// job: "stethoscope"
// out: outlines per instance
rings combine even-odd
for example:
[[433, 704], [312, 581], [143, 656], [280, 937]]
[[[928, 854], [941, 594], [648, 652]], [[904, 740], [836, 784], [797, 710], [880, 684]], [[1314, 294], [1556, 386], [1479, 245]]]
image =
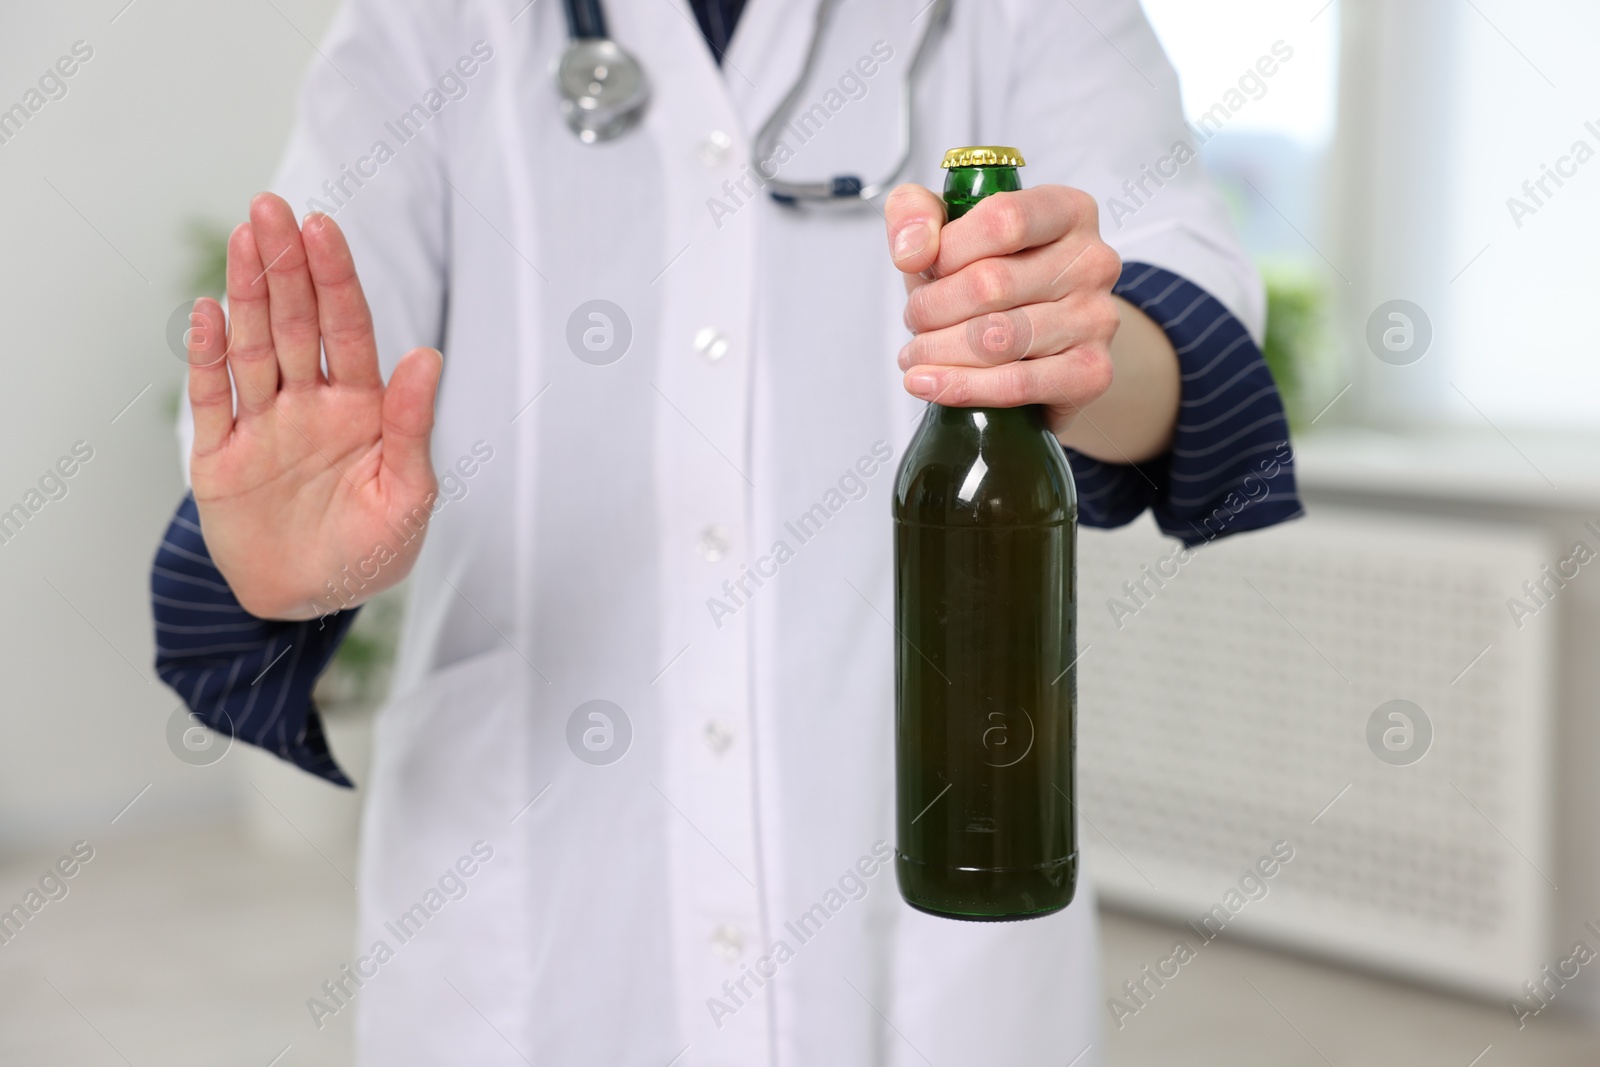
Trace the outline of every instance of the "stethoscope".
[[[558, 63], [555, 77], [561, 96], [561, 111], [568, 125], [583, 143], [592, 144], [613, 140], [639, 125], [651, 100], [651, 86], [641, 63], [609, 37], [601, 0], [563, 0], [570, 40]], [[900, 153], [891, 171], [879, 180], [867, 184], [857, 175], [838, 175], [820, 182], [789, 182], [768, 174], [767, 164], [773, 157], [779, 135], [800, 100], [820, 54], [826, 29], [840, 0], [820, 0], [813, 33], [801, 74], [754, 138], [750, 160], [776, 202], [792, 205], [802, 203], [858, 203], [886, 192], [908, 165], [912, 149], [912, 98], [915, 80], [933, 41], [947, 24], [953, 0], [933, 0], [929, 25], [923, 33], [902, 80], [898, 120]]]

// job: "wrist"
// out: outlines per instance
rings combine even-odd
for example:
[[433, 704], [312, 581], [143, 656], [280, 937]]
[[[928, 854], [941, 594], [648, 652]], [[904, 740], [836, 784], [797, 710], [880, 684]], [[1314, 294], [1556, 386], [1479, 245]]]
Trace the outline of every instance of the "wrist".
[[1131, 465], [1159, 458], [1170, 449], [1176, 426], [1182, 389], [1178, 357], [1164, 330], [1135, 306], [1119, 297], [1113, 297], [1122, 320], [1109, 349], [1114, 376], [1110, 389], [1082, 409], [1067, 409], [1057, 414], [1053, 422], [1060, 443], [1094, 459], [1111, 464]]

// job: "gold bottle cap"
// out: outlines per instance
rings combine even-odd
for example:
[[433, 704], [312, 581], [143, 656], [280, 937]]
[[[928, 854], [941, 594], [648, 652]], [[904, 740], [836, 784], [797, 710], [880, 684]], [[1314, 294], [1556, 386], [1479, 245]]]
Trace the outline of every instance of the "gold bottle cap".
[[941, 165], [944, 168], [1005, 166], [1020, 167], [1026, 164], [1018, 148], [1004, 146], [971, 146], [948, 150]]

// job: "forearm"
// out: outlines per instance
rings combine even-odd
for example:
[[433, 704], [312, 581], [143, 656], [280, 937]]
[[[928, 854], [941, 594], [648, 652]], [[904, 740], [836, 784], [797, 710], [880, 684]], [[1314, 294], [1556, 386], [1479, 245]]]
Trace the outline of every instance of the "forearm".
[[[295, 623], [263, 619], [247, 614], [213, 562], [200, 526], [198, 510], [191, 496], [182, 502], [155, 557], [150, 583], [158, 676], [178, 694], [192, 714], [215, 731], [264, 748], [310, 772], [344, 787], [352, 785], [330, 753], [311, 691], [348, 630], [355, 611], [337, 611], [322, 619]], [[187, 733], [173, 751], [185, 762], [201, 766], [221, 758], [226, 748], [191, 748]]]
[[1122, 321], [1110, 349], [1114, 369], [1113, 384], [1104, 394], [1081, 410], [1069, 427], [1058, 436], [1064, 445], [1104, 463], [1123, 465], [1143, 462], [1159, 457], [1171, 447], [1179, 409], [1181, 382], [1178, 358], [1165, 332], [1140, 310], [1121, 298], [1114, 296]]

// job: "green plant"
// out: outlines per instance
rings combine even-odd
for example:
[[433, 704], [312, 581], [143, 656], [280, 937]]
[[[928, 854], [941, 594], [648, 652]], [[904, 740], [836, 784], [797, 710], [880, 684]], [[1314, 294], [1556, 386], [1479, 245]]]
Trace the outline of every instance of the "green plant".
[[1297, 430], [1310, 414], [1307, 409], [1318, 374], [1326, 330], [1326, 291], [1318, 276], [1303, 269], [1272, 265], [1263, 267], [1268, 303], [1266, 333], [1262, 348], [1264, 357], [1283, 398], [1291, 426]]
[[384, 698], [396, 650], [404, 602], [403, 586], [380, 594], [364, 606], [337, 651], [327, 670], [319, 680], [316, 693], [319, 705], [337, 714], [340, 709], [361, 710], [372, 708]]
[[192, 252], [189, 284], [195, 296], [208, 296], [221, 299], [226, 291], [226, 273], [227, 247], [230, 231], [227, 227], [210, 220], [193, 218], [186, 225], [185, 240]]

